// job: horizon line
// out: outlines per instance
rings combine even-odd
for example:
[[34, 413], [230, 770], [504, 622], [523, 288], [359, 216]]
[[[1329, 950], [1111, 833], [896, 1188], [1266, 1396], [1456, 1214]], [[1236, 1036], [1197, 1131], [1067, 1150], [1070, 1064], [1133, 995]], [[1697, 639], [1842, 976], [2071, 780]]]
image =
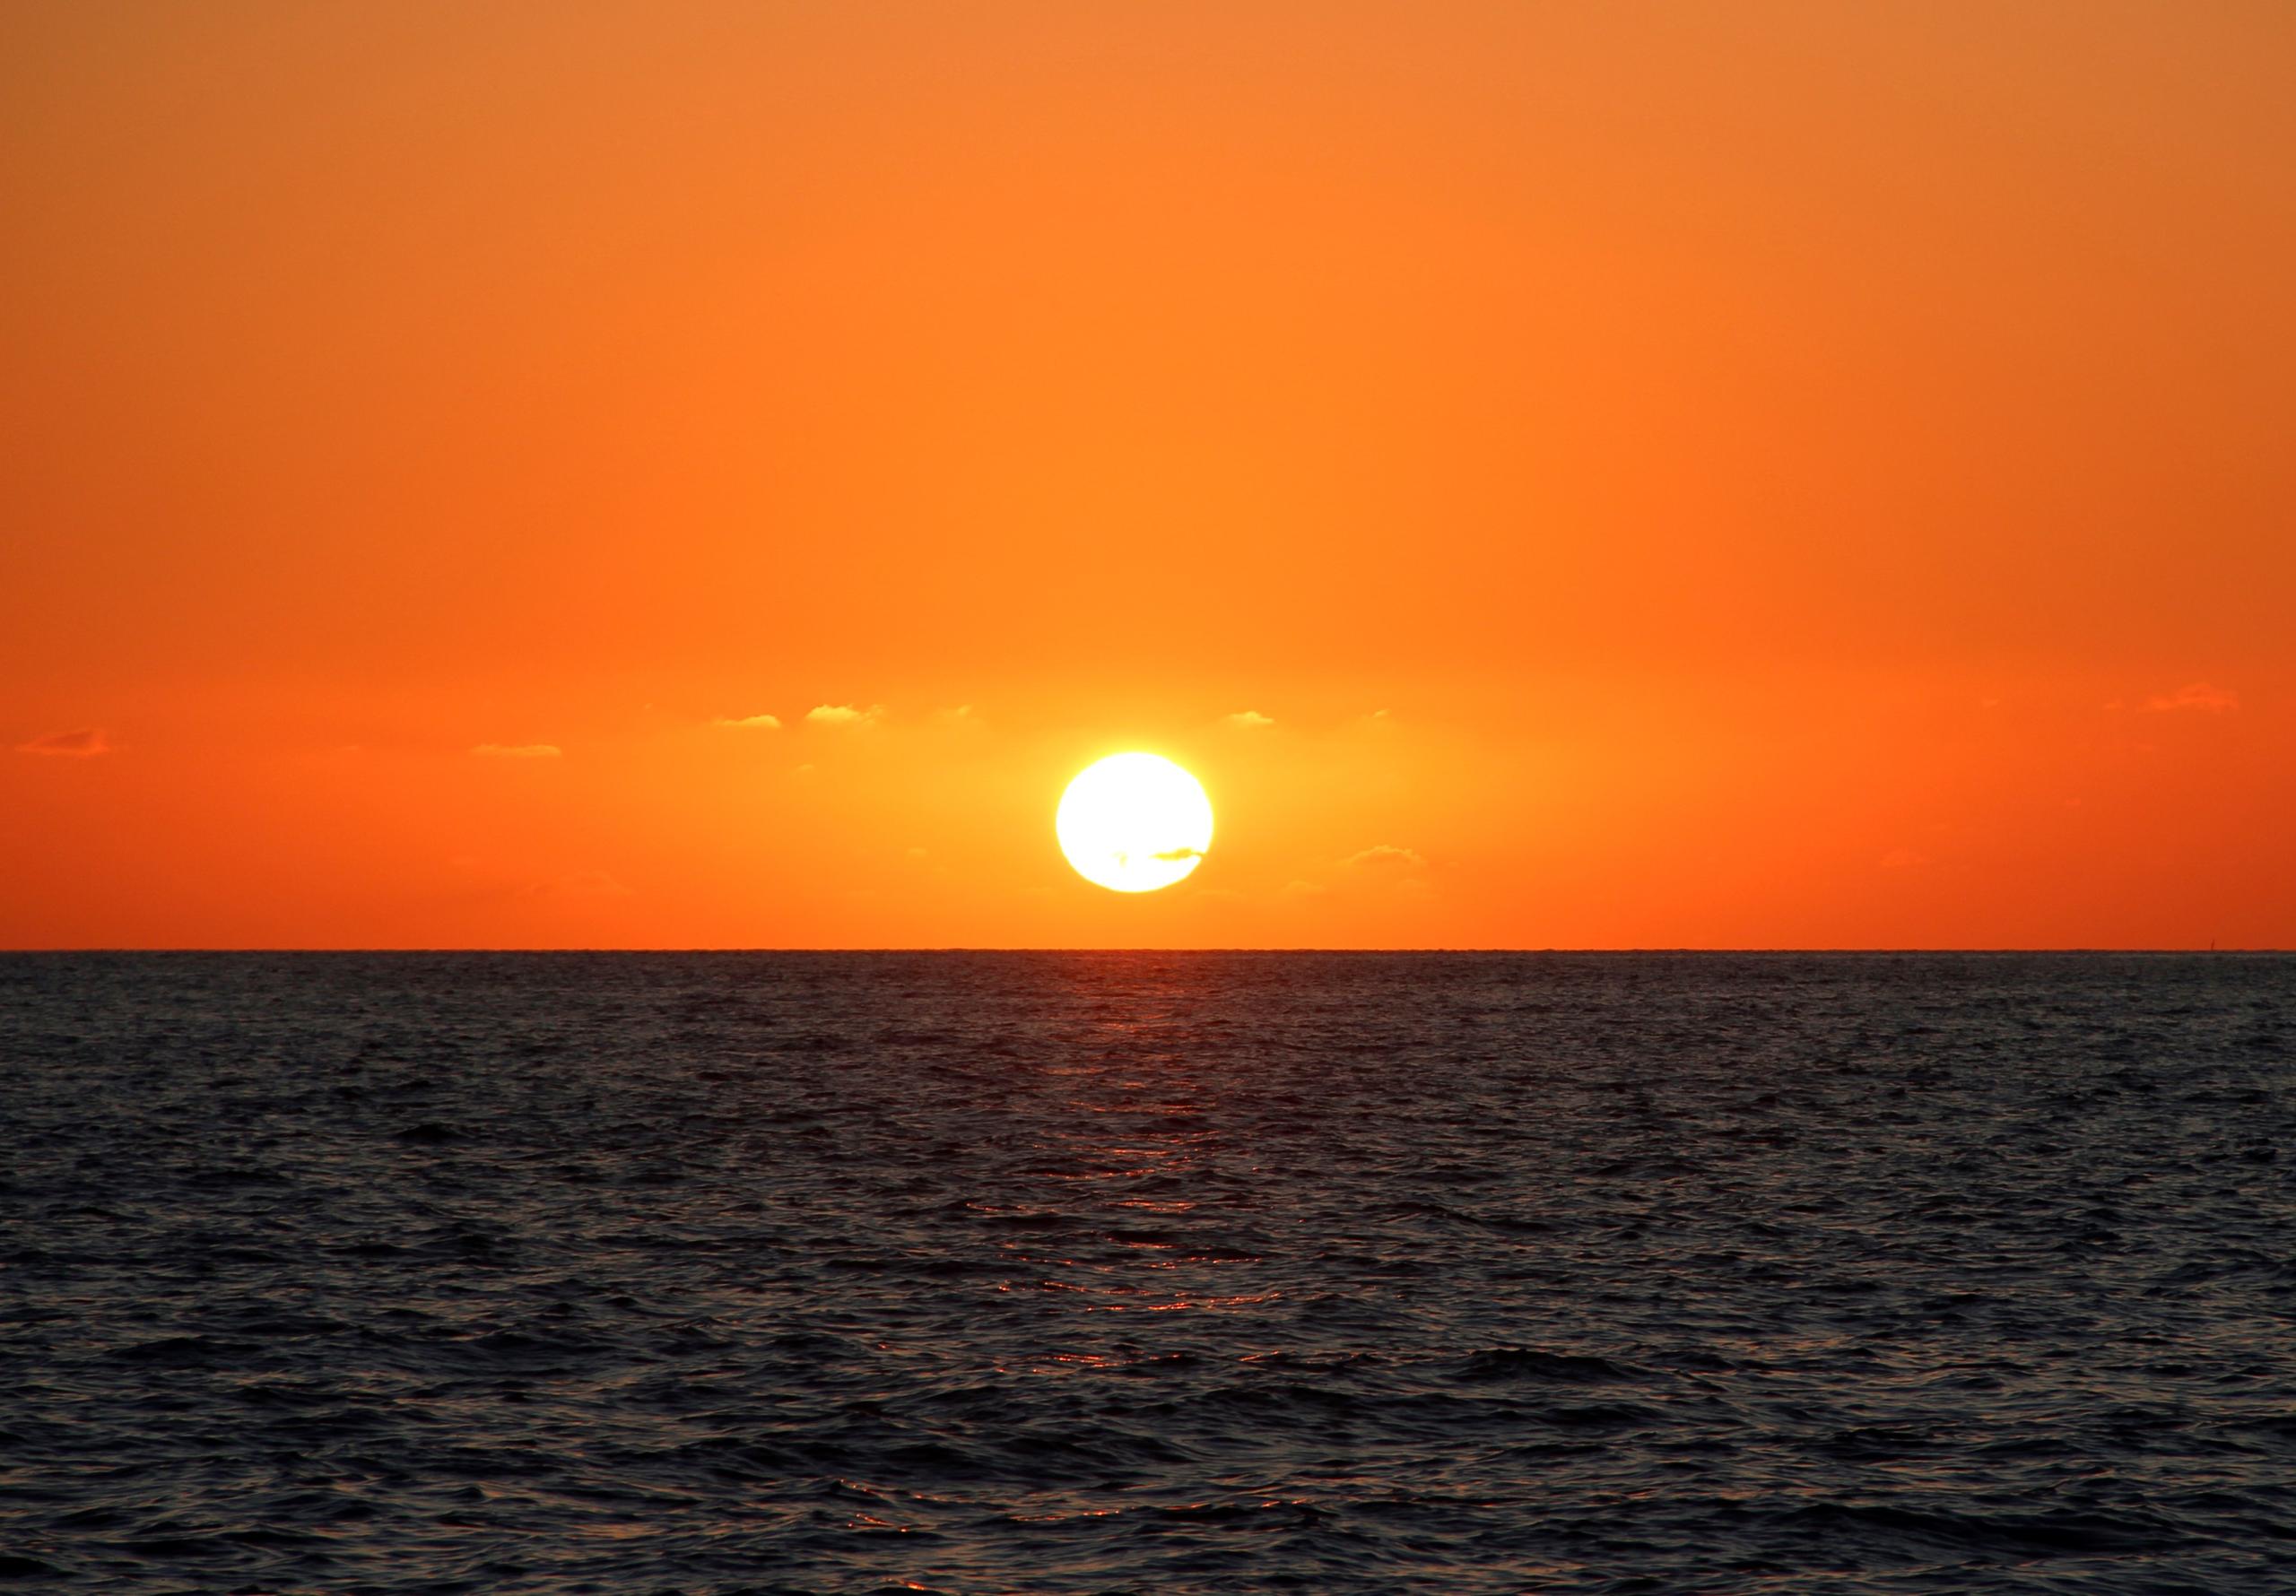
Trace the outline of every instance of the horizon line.
[[1231, 954], [1564, 956], [2003, 956], [2032, 955], [2126, 956], [2288, 955], [2296, 950], [2274, 946], [2217, 946], [2152, 945], [2138, 947], [2061, 945], [1882, 946], [1551, 945], [1544, 946], [1426, 945], [1386, 947], [1200, 945], [849, 945], [528, 946], [485, 945], [260, 946], [257, 945], [61, 945], [0, 948], [0, 958], [89, 955], [632, 955], [636, 956], [756, 954], [798, 955], [964, 954]]

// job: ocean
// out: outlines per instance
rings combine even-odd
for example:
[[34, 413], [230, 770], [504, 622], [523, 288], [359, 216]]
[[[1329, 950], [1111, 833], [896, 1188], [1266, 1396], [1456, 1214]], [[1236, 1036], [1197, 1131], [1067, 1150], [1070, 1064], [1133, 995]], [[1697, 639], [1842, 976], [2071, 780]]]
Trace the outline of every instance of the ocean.
[[0, 966], [0, 1588], [117, 1593], [720, 1592], [2257, 1592], [2296, 1590], [2296, 958], [2274, 956], [955, 953], [15, 955]]

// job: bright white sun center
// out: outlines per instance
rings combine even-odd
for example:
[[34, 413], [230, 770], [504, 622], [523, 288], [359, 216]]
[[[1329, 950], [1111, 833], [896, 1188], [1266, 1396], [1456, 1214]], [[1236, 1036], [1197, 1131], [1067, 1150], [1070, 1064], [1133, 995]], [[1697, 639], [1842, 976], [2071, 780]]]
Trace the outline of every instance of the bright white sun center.
[[1158, 755], [1129, 751], [1103, 758], [1074, 778], [1062, 797], [1055, 823], [1061, 851], [1079, 873], [1098, 885], [1122, 892], [1144, 892], [1171, 885], [1191, 873], [1211, 844], [1213, 813], [1202, 786], [1187, 770]]

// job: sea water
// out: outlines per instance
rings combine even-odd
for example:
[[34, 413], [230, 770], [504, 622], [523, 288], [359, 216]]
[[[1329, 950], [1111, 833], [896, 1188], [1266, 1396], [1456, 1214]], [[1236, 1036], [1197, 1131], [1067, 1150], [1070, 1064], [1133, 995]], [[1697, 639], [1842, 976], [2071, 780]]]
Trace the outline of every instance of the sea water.
[[953, 954], [41, 955], [0, 958], [0, 1579], [39, 1591], [337, 1592], [2263, 1592], [2296, 1585], [2296, 960], [2275, 956]]

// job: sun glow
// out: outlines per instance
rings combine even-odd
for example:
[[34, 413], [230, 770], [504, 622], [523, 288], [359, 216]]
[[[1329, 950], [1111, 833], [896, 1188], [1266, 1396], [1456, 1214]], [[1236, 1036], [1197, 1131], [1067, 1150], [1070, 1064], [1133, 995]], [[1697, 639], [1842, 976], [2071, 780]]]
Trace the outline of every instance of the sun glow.
[[1192, 775], [1170, 760], [1146, 752], [1126, 752], [1103, 758], [1074, 777], [1061, 798], [1055, 828], [1062, 852], [1080, 875], [1100, 886], [1129, 894], [1171, 886], [1192, 873], [1208, 848], [1213, 834], [1213, 811], [1204, 789]]

